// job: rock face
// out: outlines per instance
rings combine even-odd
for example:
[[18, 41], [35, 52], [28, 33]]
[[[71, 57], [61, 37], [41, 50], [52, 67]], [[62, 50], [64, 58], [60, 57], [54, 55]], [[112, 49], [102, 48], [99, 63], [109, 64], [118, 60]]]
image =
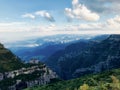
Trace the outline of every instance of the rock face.
[[43, 71], [44, 69], [44, 73], [40, 74], [42, 75], [38, 77], [35, 78], [37, 79], [26, 81], [17, 80], [15, 84], [11, 86], [8, 87], [8, 90], [24, 90], [22, 89], [33, 87], [39, 85], [45, 85], [51, 82], [52, 79], [54, 79], [58, 78], [57, 74], [48, 68], [46, 67], [42, 68]]
[[0, 89], [3, 90], [24, 90], [22, 89], [33, 87], [37, 85], [44, 85], [49, 83], [53, 80], [59, 79], [58, 78], [58, 77], [56, 73], [51, 70], [43, 64], [42, 66], [42, 64], [40, 65], [38, 67], [38, 65], [27, 68], [23, 68], [19, 70], [15, 70], [10, 72], [2, 73], [0, 75]]
[[[53, 60], [53, 56], [50, 57], [50, 60], [48, 60], [47, 64], [54, 70], [64, 79], [69, 79], [81, 76], [86, 74], [95, 73], [101, 72], [105, 70], [109, 70], [115, 68], [120, 68], [120, 35], [111, 35], [106, 39], [104, 40], [99, 42], [97, 41], [91, 41], [83, 44], [83, 42], [77, 43], [69, 46], [63, 51], [55, 53], [59, 56], [54, 59]], [[70, 47], [69, 49], [67, 48]], [[53, 63], [53, 67], [52, 65]], [[70, 52], [67, 52], [68, 51]]]

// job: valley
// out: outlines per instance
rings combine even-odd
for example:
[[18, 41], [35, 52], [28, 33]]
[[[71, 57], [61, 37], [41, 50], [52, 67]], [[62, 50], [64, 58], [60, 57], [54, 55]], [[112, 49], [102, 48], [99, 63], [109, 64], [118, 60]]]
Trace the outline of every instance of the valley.
[[[2, 90], [6, 90], [7, 89], [11, 90], [15, 90], [18, 88], [21, 90], [27, 88], [31, 88], [33, 87], [33, 90], [38, 90], [34, 88], [37, 84], [38, 88], [41, 90], [51, 90], [59, 87], [59, 84], [61, 84], [63, 88], [63, 90], [66, 90], [67, 86], [71, 90], [73, 90], [73, 88], [79, 88], [77, 87], [83, 84], [84, 77], [86, 81], [87, 79], [86, 78], [86, 77], [95, 79], [93, 77], [97, 75], [97, 77], [101, 79], [106, 77], [109, 78], [109, 76], [113, 75], [118, 76], [119, 68], [119, 51], [120, 35], [103, 35], [99, 36], [96, 36], [92, 38], [88, 39], [84, 39], [72, 42], [68, 44], [64, 44], [62, 49], [61, 43], [56, 45], [58, 46], [54, 46], [57, 44], [53, 44], [46, 46], [44, 50], [43, 48], [43, 53], [44, 51], [46, 56], [48, 51], [48, 55], [51, 52], [51, 55], [44, 61], [39, 60], [39, 58], [31, 58], [29, 61], [25, 62], [12, 53], [11, 51], [7, 49], [1, 44], [0, 47], [0, 55], [1, 61], [0, 59], [1, 64], [0, 83], [0, 87], [2, 87]], [[54, 85], [52, 87], [50, 86], [51, 89], [47, 89], [47, 86], [44, 87], [46, 84]], [[39, 47], [35, 47], [37, 52], [39, 52], [38, 55], [40, 54], [40, 50], [42, 53], [42, 49], [36, 49]], [[28, 54], [32, 57], [38, 54], [34, 53], [32, 56], [32, 54], [27, 53], [24, 55]], [[60, 48], [56, 50], [57, 51], [52, 52], [52, 48]], [[75, 79], [75, 82], [81, 82], [78, 84], [72, 83]], [[87, 85], [92, 85], [87, 81]], [[29, 50], [24, 48], [25, 52], [28, 52], [26, 51]], [[3, 64], [3, 61], [6, 61], [6, 63]], [[65, 86], [61, 83], [66, 83]], [[103, 78], [99, 76], [104, 75]], [[41, 85], [43, 85], [43, 87], [38, 87]], [[44, 62], [46, 64], [44, 64], [40, 62]], [[4, 88], [3, 85], [7, 85]], [[71, 83], [73, 84], [70, 88]], [[3, 56], [8, 56], [7, 58]], [[112, 73], [110, 72], [115, 72], [116, 73]], [[76, 78], [80, 78], [81, 79], [76, 79]], [[17, 62], [17, 67], [16, 65]], [[64, 81], [67, 80], [69, 81]], [[43, 88], [45, 89], [40, 89]]]
[[120, 90], [120, 0], [0, 0], [0, 90]]

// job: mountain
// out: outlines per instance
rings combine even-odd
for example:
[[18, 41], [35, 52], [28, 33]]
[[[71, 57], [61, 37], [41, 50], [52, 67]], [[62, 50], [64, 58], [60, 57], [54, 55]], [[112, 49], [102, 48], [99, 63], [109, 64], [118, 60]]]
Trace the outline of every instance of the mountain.
[[[44, 47], [50, 45], [54, 43], [55, 44], [61, 44], [70, 42], [79, 40], [84, 39], [89, 39], [96, 36], [97, 35], [86, 35], [72, 34], [59, 34], [57, 35], [48, 36], [40, 37], [34, 37], [31, 39], [24, 40], [12, 42], [3, 42], [6, 47], [12, 49], [10, 48], [21, 47], [30, 47], [43, 46]], [[13, 45], [14, 43], [14, 47]]]
[[116, 69], [112, 70], [104, 72], [97, 74], [92, 74], [88, 75], [75, 79], [64, 81], [60, 81], [56, 83], [48, 84], [49, 85], [38, 86], [26, 89], [24, 90], [120, 90], [120, 80], [119, 82], [120, 78], [120, 69]]
[[43, 85], [54, 81], [57, 80], [58, 77], [57, 74], [50, 69], [44, 64], [40, 62], [35, 63], [35, 61], [34, 61], [30, 63], [23, 63], [20, 58], [19, 58], [15, 55], [9, 50], [5, 48], [1, 43], [0, 45], [0, 90], [22, 90], [26, 88], [38, 85]]
[[[72, 43], [77, 42], [80, 40], [84, 40], [85, 38], [85, 40], [90, 39], [90, 38], [96, 36], [94, 35], [72, 35], [62, 34], [60, 35], [56, 35], [50, 36], [40, 37], [33, 39], [28, 39], [30, 40], [16, 42], [8, 43], [9, 42], [4, 43], [6, 47], [10, 49], [14, 54], [18, 56], [23, 60], [27, 61], [31, 59], [32, 58], [36, 58], [40, 60], [40, 61], [44, 61], [50, 56], [57, 51], [60, 50], [64, 49], [66, 46]], [[14, 43], [14, 47], [13, 45]]]
[[91, 40], [88, 42], [81, 42], [72, 44], [68, 46], [63, 50], [59, 51], [55, 53], [51, 56], [49, 58], [46, 62], [46, 64], [56, 72], [61, 78], [65, 79], [69, 79], [79, 77], [88, 74], [92, 73], [96, 73], [101, 72], [105, 70], [109, 70], [115, 68], [120, 68], [120, 35], [111, 35], [106, 39], [101, 41], [97, 40]]
[[20, 58], [19, 58], [15, 55], [9, 50], [5, 48], [1, 43], [0, 46], [0, 72], [4, 72], [13, 70], [21, 68], [24, 64], [21, 62]]
[[57, 44], [54, 43], [44, 46], [28, 47], [20, 47], [18, 48], [17, 46], [16, 50], [14, 49], [15, 50], [12, 49], [13, 52], [23, 60], [28, 61], [34, 58], [35, 58], [41, 61], [44, 61], [50, 56], [54, 53], [59, 50], [61, 50], [65, 48], [66, 45], [67, 47], [67, 44]]

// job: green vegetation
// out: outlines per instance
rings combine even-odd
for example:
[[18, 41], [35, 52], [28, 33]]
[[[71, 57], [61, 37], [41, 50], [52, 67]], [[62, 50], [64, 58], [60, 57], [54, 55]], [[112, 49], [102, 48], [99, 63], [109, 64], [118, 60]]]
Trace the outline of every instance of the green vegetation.
[[15, 84], [16, 83], [15, 79], [9, 78], [7, 79], [3, 79], [5, 80], [0, 81], [0, 88], [3, 90], [7, 90], [9, 85], [10, 86], [11, 86]]
[[[97, 86], [89, 86], [86, 84], [84, 84], [78, 88], [78, 90], [120, 90], [120, 83], [119, 78], [118, 80], [115, 76], [111, 76], [112, 82], [110, 83], [97, 83], [96, 81]], [[76, 90], [77, 90], [77, 89], [76, 89]]]
[[24, 65], [19, 58], [12, 53], [12, 52], [5, 48], [4, 47], [1, 43], [0, 45], [0, 72], [5, 72], [14, 70], [22, 68]]
[[[25, 68], [32, 67], [30, 66], [35, 66], [38, 64], [24, 64], [21, 60], [21, 59], [16, 56], [9, 50], [5, 48], [4, 47], [1, 43], [0, 46], [0, 73], [2, 73], [6, 72], [20, 69], [24, 67]], [[43, 67], [43, 63], [39, 63], [38, 66], [41, 66], [41, 69]]]
[[115, 70], [107, 71], [102, 73], [91, 75], [87, 75], [80, 78], [75, 79], [66, 81], [62, 81], [47, 85], [42, 86], [38, 86], [31, 88], [25, 89], [28, 90], [120, 90], [120, 85], [119, 81], [120, 77], [120, 69], [113, 69]]
[[[1, 73], [5, 74], [3, 73], [8, 72], [15, 70], [18, 70], [22, 68], [28, 68], [34, 66], [38, 66], [39, 68], [43, 68], [45, 65], [43, 63], [35, 64], [25, 64], [16, 56], [9, 50], [5, 48], [4, 47], [1, 43], [0, 46], [0, 73]], [[44, 70], [42, 71], [37, 71], [36, 69], [36, 71], [30, 74], [24, 74], [16, 76], [13, 78], [5, 78], [4, 80], [0, 81], [0, 88], [3, 90], [8, 90], [8, 87], [13, 85], [15, 84], [17, 80], [25, 81], [29, 81], [34, 80], [41, 76], [45, 71]]]

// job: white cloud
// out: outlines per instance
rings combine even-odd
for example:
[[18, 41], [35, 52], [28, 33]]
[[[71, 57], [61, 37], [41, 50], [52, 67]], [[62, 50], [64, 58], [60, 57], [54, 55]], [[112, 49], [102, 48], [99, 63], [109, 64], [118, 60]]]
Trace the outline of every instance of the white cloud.
[[26, 23], [24, 22], [5, 22], [7, 23], [3, 22], [5, 23], [0, 23], [0, 27], [4, 27], [16, 25], [21, 25]]
[[65, 12], [68, 17], [73, 19], [75, 17], [72, 11], [73, 10], [69, 8], [65, 8]]
[[74, 6], [80, 3], [79, 2], [78, 0], [77, 0], [73, 0], [72, 3]]
[[118, 24], [116, 23], [120, 24], [120, 16], [116, 15], [115, 17], [108, 20], [107, 19], [108, 24]]
[[93, 12], [90, 10], [84, 5], [80, 4], [78, 0], [73, 0], [72, 2], [72, 6], [74, 7], [70, 8], [65, 8], [65, 12], [68, 17], [73, 19], [73, 18], [81, 20], [92, 21], [97, 21], [101, 18], [100, 17], [97, 13]]
[[43, 17], [47, 20], [51, 22], [54, 22], [55, 21], [52, 15], [46, 11], [38, 11], [34, 13], [36, 14], [34, 15], [37, 15]]
[[49, 29], [55, 30], [57, 26], [56, 25], [52, 23], [52, 24], [49, 25], [48, 28]]
[[120, 30], [120, 16], [116, 15], [115, 17], [107, 20], [107, 27], [110, 29], [116, 30]]
[[68, 31], [71, 31], [76, 32], [74, 31], [82, 32], [86, 34], [86, 32], [89, 33], [94, 33], [95, 31], [95, 33], [110, 34], [120, 34], [120, 16], [118, 15], [116, 15], [116, 16], [107, 20], [103, 22], [91, 22], [83, 23], [72, 25], [73, 24], [69, 25], [71, 24], [65, 26], [64, 29]]
[[33, 19], [37, 18], [37, 16], [40, 16], [46, 19], [47, 21], [54, 22], [55, 20], [51, 14], [46, 11], [42, 10], [41, 11], [37, 11], [33, 13], [27, 13], [21, 16], [24, 18], [28, 18]]
[[35, 19], [35, 16], [32, 14], [28, 13], [21, 16], [24, 18], [28, 18]]
[[32, 38], [36, 38], [37, 37], [50, 35], [61, 34], [120, 34], [120, 16], [118, 15], [114, 17], [107, 20], [103, 22], [94, 22], [78, 23], [70, 23], [59, 25], [58, 24], [56, 25], [53, 23], [49, 24], [51, 25], [46, 24], [48, 25], [43, 25], [37, 24], [33, 25], [33, 23], [28, 23], [30, 24], [23, 22], [12, 22], [4, 23], [0, 23], [0, 40], [8, 42], [9, 41], [13, 41], [24, 40]]
[[3, 22], [5, 23], [0, 23], [0, 32], [12, 32], [23, 31], [24, 27], [25, 24], [26, 26], [26, 23], [24, 22]]
[[113, 34], [117, 32], [120, 34], [120, 16], [118, 15], [116, 15], [116, 16], [107, 20], [103, 22], [95, 23], [87, 23], [81, 24], [75, 27], [78, 27], [78, 30], [90, 30], [88, 31], [94, 30], [99, 31], [99, 30], [103, 31], [107, 33], [109, 31], [113, 32]]
[[94, 30], [96, 29], [97, 30], [102, 30], [103, 24], [101, 23], [90, 23], [88, 24], [80, 24], [79, 27], [81, 29], [88, 30], [92, 30], [90, 29]]

